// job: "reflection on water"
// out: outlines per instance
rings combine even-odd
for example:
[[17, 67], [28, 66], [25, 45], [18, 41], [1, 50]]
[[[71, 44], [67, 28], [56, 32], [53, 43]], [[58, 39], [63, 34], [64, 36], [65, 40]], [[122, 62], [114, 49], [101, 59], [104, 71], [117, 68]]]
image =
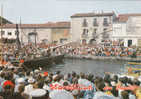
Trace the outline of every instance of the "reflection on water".
[[125, 63], [124, 61], [120, 61], [106, 60], [95, 60], [79, 59], [65, 59], [63, 64], [55, 65], [54, 65], [51, 67], [47, 69], [51, 72], [54, 72], [58, 70], [62, 71], [62, 73], [69, 73], [73, 71], [77, 72], [78, 73], [82, 72], [87, 73], [92, 73], [96, 75], [103, 75], [104, 71], [105, 72], [120, 73], [121, 72], [123, 68]]

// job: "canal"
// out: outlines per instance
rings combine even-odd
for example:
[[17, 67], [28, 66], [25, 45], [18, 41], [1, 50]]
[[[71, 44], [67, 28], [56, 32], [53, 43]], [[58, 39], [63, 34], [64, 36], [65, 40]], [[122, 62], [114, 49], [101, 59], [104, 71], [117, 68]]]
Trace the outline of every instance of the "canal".
[[59, 70], [60, 71], [64, 74], [68, 73], [72, 73], [70, 72], [74, 71], [78, 73], [82, 72], [85, 73], [91, 73], [95, 75], [100, 75], [101, 77], [104, 73], [105, 72], [119, 73], [123, 71], [123, 66], [124, 68], [125, 61], [108, 60], [96, 60], [80, 59], [64, 59], [64, 63], [56, 65], [54, 65], [47, 69], [50, 72], [54, 72]]

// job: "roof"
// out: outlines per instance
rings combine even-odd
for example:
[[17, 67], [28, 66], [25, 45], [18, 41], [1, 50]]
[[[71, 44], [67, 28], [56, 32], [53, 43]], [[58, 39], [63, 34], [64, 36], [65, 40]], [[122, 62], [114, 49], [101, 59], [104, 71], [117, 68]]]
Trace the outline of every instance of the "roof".
[[120, 14], [118, 17], [118, 21], [121, 22], [127, 22], [128, 18], [132, 16], [141, 16], [141, 13], [136, 13], [138, 14], [133, 13], [135, 14]]
[[1, 19], [2, 18], [2, 23], [5, 24], [12, 24], [12, 22], [10, 22], [10, 21], [0, 16], [0, 21]]
[[[70, 28], [70, 22], [58, 22], [54, 23], [48, 22], [49, 23], [41, 24], [21, 24], [21, 28]], [[5, 28], [16, 28], [16, 24], [6, 24], [2, 27]]]
[[71, 16], [71, 18], [82, 17], [88, 17], [101, 16], [113, 16], [114, 14], [114, 12], [107, 13], [103, 12], [101, 13], [78, 13]]

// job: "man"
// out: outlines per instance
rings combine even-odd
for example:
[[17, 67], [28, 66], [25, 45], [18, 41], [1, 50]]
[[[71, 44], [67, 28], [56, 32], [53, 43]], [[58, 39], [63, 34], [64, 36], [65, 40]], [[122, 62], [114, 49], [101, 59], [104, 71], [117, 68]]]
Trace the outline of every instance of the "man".
[[25, 87], [24, 93], [27, 94], [28, 94], [33, 90], [34, 90], [33, 86], [35, 82], [35, 79], [31, 78], [29, 78], [28, 81], [29, 84], [26, 86]]
[[81, 93], [83, 98], [86, 99], [92, 99], [94, 95], [94, 94], [96, 91], [94, 84], [90, 81], [85, 78], [85, 74], [84, 73], [80, 73], [80, 78], [78, 79], [78, 83], [81, 88], [87, 87], [86, 88], [90, 87], [90, 89], [82, 90], [80, 90], [80, 94]]
[[110, 95], [107, 95], [105, 94], [103, 89], [105, 86], [104, 82], [99, 82], [96, 86], [97, 92], [95, 92], [95, 94], [93, 98], [94, 99], [115, 99], [115, 97]]

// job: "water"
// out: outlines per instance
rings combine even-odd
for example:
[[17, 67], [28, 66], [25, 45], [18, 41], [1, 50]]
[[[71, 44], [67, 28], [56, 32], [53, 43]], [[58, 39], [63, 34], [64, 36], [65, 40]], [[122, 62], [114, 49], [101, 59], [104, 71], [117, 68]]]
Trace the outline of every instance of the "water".
[[79, 59], [65, 59], [63, 64], [54, 65], [47, 69], [50, 72], [54, 72], [60, 70], [63, 74], [70, 73], [73, 71], [77, 72], [78, 73], [82, 72], [87, 73], [91, 73], [95, 75], [103, 75], [105, 71], [106, 72], [118, 73], [122, 72], [125, 62], [126, 61], [120, 61], [106, 60], [102, 61], [104, 60], [95, 60]]

